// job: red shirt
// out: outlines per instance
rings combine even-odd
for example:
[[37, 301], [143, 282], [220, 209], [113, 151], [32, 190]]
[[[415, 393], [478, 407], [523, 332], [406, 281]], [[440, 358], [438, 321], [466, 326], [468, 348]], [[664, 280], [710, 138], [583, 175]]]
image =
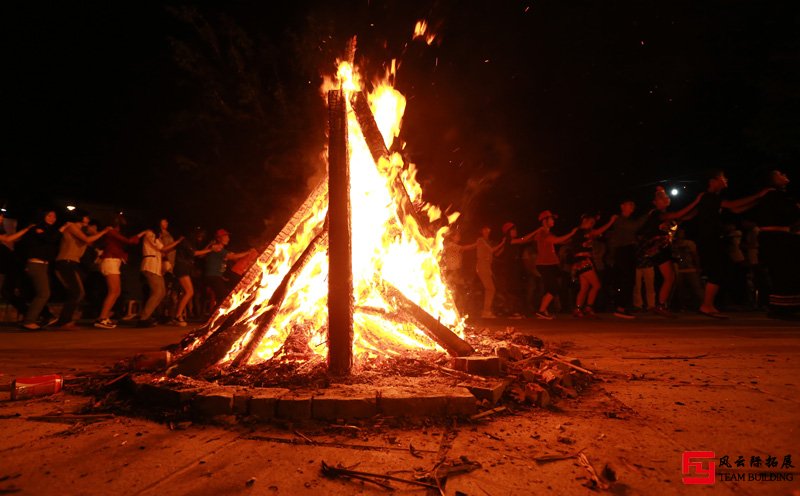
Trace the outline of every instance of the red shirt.
[[553, 242], [555, 236], [548, 232], [546, 233], [537, 233], [535, 237], [538, 250], [536, 261], [536, 265], [559, 265], [559, 260], [555, 250], [555, 246]]
[[102, 254], [100, 259], [115, 258], [127, 261], [128, 255], [124, 245], [130, 245], [138, 243], [139, 239], [136, 235], [129, 238], [124, 236], [116, 229], [110, 229], [102, 239], [105, 241]]

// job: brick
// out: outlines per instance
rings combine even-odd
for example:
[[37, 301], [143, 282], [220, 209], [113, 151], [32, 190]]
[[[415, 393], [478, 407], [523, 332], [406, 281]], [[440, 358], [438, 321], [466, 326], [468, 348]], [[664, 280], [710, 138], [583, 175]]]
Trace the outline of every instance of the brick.
[[494, 405], [499, 401], [509, 386], [513, 381], [509, 379], [508, 380], [490, 381], [480, 383], [462, 384], [464, 386], [479, 400], [485, 400]]
[[249, 406], [250, 400], [252, 396], [251, 392], [246, 390], [236, 390], [233, 394], [233, 413], [239, 415], [247, 415], [249, 412]]
[[291, 392], [277, 399], [276, 416], [280, 418], [301, 420], [311, 418], [312, 393]]
[[278, 399], [290, 392], [288, 389], [278, 388], [258, 388], [251, 391], [251, 397], [249, 403], [249, 414], [261, 420], [273, 419], [276, 415]]
[[139, 402], [146, 404], [169, 408], [173, 408], [178, 409], [190, 403], [193, 397], [203, 390], [200, 388], [191, 388], [179, 389], [157, 384], [147, 383], [143, 383], [137, 388], [136, 397]]
[[378, 398], [378, 406], [381, 413], [388, 416], [443, 416], [447, 414], [448, 391], [424, 390], [397, 387], [382, 389]]
[[472, 374], [484, 376], [500, 376], [500, 358], [496, 356], [490, 357], [457, 357], [452, 359], [452, 368]]
[[312, 401], [312, 417], [316, 419], [324, 419], [328, 420], [362, 418], [368, 418], [377, 414], [377, 392], [374, 388], [352, 387], [338, 387], [318, 391]]
[[221, 415], [229, 415], [233, 413], [233, 390], [224, 388], [217, 388], [208, 390], [201, 392], [194, 397], [192, 401], [192, 411], [198, 415], [210, 417]]
[[475, 414], [477, 411], [477, 398], [466, 388], [458, 387], [451, 390], [447, 399], [446, 411], [446, 415], [451, 416], [467, 416]]

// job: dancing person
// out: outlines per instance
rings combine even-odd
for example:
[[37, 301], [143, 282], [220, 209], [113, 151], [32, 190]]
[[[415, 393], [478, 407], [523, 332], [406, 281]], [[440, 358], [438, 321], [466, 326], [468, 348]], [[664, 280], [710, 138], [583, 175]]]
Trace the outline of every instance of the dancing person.
[[593, 241], [603, 234], [616, 220], [618, 216], [613, 214], [607, 223], [598, 228], [594, 228], [599, 216], [591, 214], [582, 214], [579, 229], [571, 240], [573, 262], [572, 267], [573, 277], [578, 279], [580, 287], [576, 299], [576, 306], [572, 315], [577, 318], [597, 318], [593, 308], [594, 304], [600, 289], [601, 285], [593, 260]]
[[608, 243], [608, 251], [609, 271], [612, 289], [612, 302], [614, 306], [614, 316], [625, 319], [631, 319], [635, 318], [630, 312], [633, 305], [634, 290], [636, 279], [637, 260], [636, 253], [637, 240], [636, 233], [641, 227], [647, 216], [642, 216], [638, 218], [633, 217], [636, 207], [635, 202], [630, 199], [625, 199], [619, 203], [620, 215], [607, 235]]
[[574, 228], [568, 233], [562, 236], [557, 236], [551, 232], [557, 217], [549, 210], [545, 210], [537, 216], [542, 226], [534, 232], [534, 238], [538, 251], [536, 262], [536, 269], [541, 276], [543, 285], [543, 294], [539, 304], [538, 310], [535, 315], [538, 319], [552, 320], [555, 316], [549, 311], [549, 307], [554, 297], [560, 294], [560, 261], [555, 249], [556, 245], [568, 242], [576, 232], [578, 228]]
[[522, 292], [522, 245], [527, 244], [532, 238], [535, 231], [519, 238], [516, 226], [511, 222], [507, 222], [502, 226], [503, 238], [503, 244], [496, 254], [495, 267], [495, 279], [499, 287], [500, 301], [503, 313], [513, 318], [521, 318], [521, 309], [520, 296]]
[[716, 307], [715, 300], [727, 269], [726, 258], [726, 249], [723, 237], [723, 227], [721, 219], [721, 209], [727, 209], [734, 213], [741, 213], [753, 207], [770, 189], [763, 189], [757, 194], [735, 200], [723, 200], [720, 193], [728, 187], [728, 180], [723, 171], [718, 170], [713, 172], [709, 175], [707, 189], [700, 201], [692, 212], [692, 216], [696, 216], [697, 230], [696, 243], [702, 271], [707, 280], [704, 292], [704, 298], [699, 310], [701, 314], [712, 318], [727, 319]]
[[75, 328], [75, 313], [85, 296], [85, 290], [80, 270], [80, 261], [88, 246], [102, 237], [108, 232], [109, 228], [88, 236], [83, 231], [90, 223], [89, 215], [80, 215], [80, 221], [66, 222], [60, 229], [62, 234], [58, 253], [55, 262], [55, 274], [66, 290], [66, 297], [58, 320], [54, 325], [66, 329]]
[[145, 231], [130, 237], [123, 235], [122, 230], [127, 224], [126, 218], [121, 214], [116, 216], [103, 239], [104, 243], [100, 257], [100, 270], [105, 279], [107, 287], [106, 295], [103, 301], [98, 319], [94, 323], [94, 327], [106, 329], [116, 328], [117, 323], [111, 319], [112, 309], [121, 293], [121, 270], [122, 264], [127, 262], [128, 256], [126, 245], [133, 245], [138, 243]]
[[798, 231], [800, 224], [800, 203], [787, 192], [789, 180], [786, 174], [779, 170], [773, 170], [768, 173], [768, 185], [773, 189], [764, 196], [756, 213], [759, 231], [758, 237], [759, 261], [765, 268], [770, 282], [769, 297], [769, 317], [784, 317], [800, 311], [800, 238]]
[[146, 280], [150, 291], [150, 293], [139, 316], [138, 327], [154, 327], [157, 323], [151, 316], [165, 295], [165, 286], [162, 271], [162, 256], [174, 248], [183, 241], [182, 237], [170, 244], [165, 246], [157, 236], [153, 230], [146, 230], [142, 239], [142, 261], [140, 269]]
[[703, 194], [698, 195], [695, 200], [681, 210], [674, 212], [666, 212], [671, 200], [663, 188], [657, 188], [653, 199], [654, 209], [649, 212], [637, 233], [639, 240], [637, 255], [640, 265], [656, 268], [657, 267], [662, 277], [662, 283], [658, 293], [658, 301], [652, 311], [658, 315], [669, 318], [674, 317], [673, 313], [668, 310], [668, 305], [676, 277], [672, 249], [672, 241], [674, 232], [677, 227], [677, 221], [681, 219], [697, 206]]
[[240, 259], [249, 255], [251, 250], [238, 253], [231, 252], [226, 248], [230, 241], [230, 233], [224, 229], [218, 229], [215, 234], [215, 241], [210, 245], [211, 250], [205, 257], [205, 261], [204, 278], [207, 286], [211, 288], [215, 298], [215, 306], [219, 305], [227, 295], [230, 289], [228, 283], [224, 278], [224, 274], [226, 270], [227, 262]]
[[47, 322], [40, 324], [39, 319], [46, 306], [51, 294], [49, 275], [49, 266], [54, 260], [58, 252], [61, 234], [55, 225], [57, 218], [55, 211], [51, 210], [45, 213], [41, 222], [32, 229], [25, 238], [28, 250], [25, 270], [32, 282], [35, 294], [28, 307], [22, 326], [28, 330], [39, 330], [45, 325], [50, 325], [58, 320], [53, 316], [49, 317]]
[[5, 232], [3, 225], [4, 223], [5, 212], [0, 211], [0, 294], [5, 301], [12, 305], [20, 317], [27, 312], [27, 305], [24, 298], [21, 295], [21, 286], [24, 278], [23, 265], [19, 260], [18, 253], [13, 250], [13, 244], [27, 233], [36, 224], [31, 224], [25, 228], [10, 234]]
[[192, 299], [194, 294], [194, 286], [192, 282], [192, 274], [196, 257], [202, 257], [212, 252], [211, 248], [199, 249], [195, 246], [196, 238], [194, 239], [186, 239], [177, 246], [174, 269], [174, 274], [178, 281], [182, 289], [182, 294], [179, 299], [174, 317], [171, 324], [183, 327], [187, 325], [186, 320], [185, 311], [188, 304]]

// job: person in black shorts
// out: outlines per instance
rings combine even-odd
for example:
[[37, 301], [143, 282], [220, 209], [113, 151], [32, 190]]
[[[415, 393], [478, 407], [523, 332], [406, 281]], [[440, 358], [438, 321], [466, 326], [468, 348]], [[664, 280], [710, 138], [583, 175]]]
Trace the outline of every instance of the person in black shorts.
[[723, 200], [721, 196], [722, 191], [728, 187], [728, 181], [723, 171], [715, 170], [709, 176], [707, 189], [694, 210], [697, 224], [697, 235], [695, 240], [702, 271], [707, 280], [704, 292], [704, 298], [699, 310], [701, 314], [714, 318], [727, 319], [715, 306], [715, 299], [727, 269], [726, 262], [728, 260], [721, 217], [721, 209], [727, 209], [734, 213], [741, 213], [753, 207], [771, 188], [763, 189], [757, 194], [735, 200]]
[[573, 278], [579, 280], [580, 288], [576, 298], [576, 306], [573, 312], [574, 317], [597, 318], [593, 309], [594, 303], [601, 287], [601, 283], [594, 264], [592, 254], [594, 240], [603, 234], [618, 218], [616, 214], [612, 216], [606, 224], [599, 228], [594, 227], [599, 216], [592, 214], [582, 214], [581, 223], [575, 236], [571, 238], [572, 256], [572, 270]]
[[637, 232], [639, 239], [637, 246], [637, 264], [658, 267], [663, 279], [658, 295], [658, 302], [652, 312], [665, 317], [672, 317], [673, 315], [667, 308], [676, 277], [673, 261], [672, 250], [672, 243], [673, 235], [677, 227], [677, 221], [689, 213], [696, 207], [703, 195], [702, 193], [692, 202], [681, 210], [674, 212], [666, 212], [671, 200], [665, 190], [659, 186], [656, 191], [653, 202], [655, 208], [648, 213], [644, 223]]
[[194, 267], [195, 257], [201, 257], [206, 255], [211, 252], [211, 248], [199, 249], [195, 246], [195, 239], [191, 238], [187, 238], [176, 249], [175, 265], [173, 271], [182, 289], [182, 294], [176, 308], [175, 317], [172, 321], [171, 324], [183, 327], [187, 325], [184, 313], [187, 305], [194, 295], [194, 289], [191, 277]]
[[541, 299], [538, 310], [535, 315], [538, 319], [551, 320], [555, 317], [548, 310], [549, 306], [553, 299], [560, 294], [560, 262], [554, 246], [567, 242], [578, 230], [574, 228], [564, 236], [557, 236], [550, 231], [555, 225], [556, 215], [549, 210], [545, 210], [539, 214], [538, 218], [542, 226], [533, 233], [537, 246], [536, 268], [542, 279], [544, 293]]

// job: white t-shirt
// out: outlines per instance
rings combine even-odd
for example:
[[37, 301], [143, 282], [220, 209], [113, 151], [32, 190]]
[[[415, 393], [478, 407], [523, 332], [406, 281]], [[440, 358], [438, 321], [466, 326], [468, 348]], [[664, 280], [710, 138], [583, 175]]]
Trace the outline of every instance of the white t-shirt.
[[476, 270], [491, 270], [493, 255], [493, 250], [489, 243], [483, 238], [479, 238], [476, 243], [477, 258], [476, 263]]
[[150, 272], [158, 275], [162, 275], [162, 254], [161, 250], [164, 245], [159, 239], [157, 239], [152, 231], [147, 231], [144, 236], [142, 248], [143, 257], [141, 265], [141, 271], [146, 272]]

